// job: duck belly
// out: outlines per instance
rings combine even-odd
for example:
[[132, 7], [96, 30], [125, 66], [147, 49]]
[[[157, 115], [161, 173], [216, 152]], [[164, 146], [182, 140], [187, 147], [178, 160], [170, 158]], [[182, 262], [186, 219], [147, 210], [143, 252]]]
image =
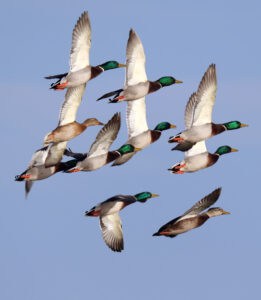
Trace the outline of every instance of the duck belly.
[[45, 179], [51, 176], [55, 173], [55, 167], [51, 167], [45, 168], [45, 166], [43, 165], [39, 166], [38, 166], [28, 169], [26, 173], [26, 174], [31, 175], [29, 181], [32, 181]]
[[188, 157], [184, 160], [185, 164], [185, 166], [180, 169], [181, 171], [188, 172], [194, 172], [207, 167], [210, 166], [209, 163], [208, 156], [208, 152], [205, 152], [203, 153], [189, 157]]
[[150, 131], [146, 131], [134, 137], [130, 138], [127, 142], [127, 144], [129, 144], [133, 145], [133, 146], [138, 148], [142, 148], [142, 149], [150, 145], [152, 141], [151, 136], [151, 135]]
[[125, 101], [136, 100], [143, 97], [147, 95], [149, 90], [149, 83], [147, 82], [143, 82], [135, 85], [128, 86], [126, 90], [124, 91]]
[[98, 156], [87, 158], [84, 160], [77, 163], [76, 168], [80, 168], [82, 172], [83, 171], [93, 171], [102, 167], [107, 164], [107, 154], [106, 154]]
[[184, 139], [193, 143], [196, 143], [200, 141], [205, 140], [211, 137], [212, 135], [212, 124], [208, 123], [209, 124], [206, 124], [198, 126], [194, 126], [189, 129], [185, 131], [180, 134], [180, 137]]
[[59, 127], [52, 132], [51, 135], [53, 135], [49, 138], [51, 138], [51, 142], [57, 143], [61, 142], [68, 141], [77, 136], [84, 130], [81, 129], [83, 129], [79, 124], [75, 123], [71, 123]]
[[79, 85], [83, 84], [87, 82], [91, 79], [91, 70], [89, 66], [87, 67], [82, 69], [74, 72], [69, 73], [66, 77], [67, 83], [67, 87], [75, 87]]

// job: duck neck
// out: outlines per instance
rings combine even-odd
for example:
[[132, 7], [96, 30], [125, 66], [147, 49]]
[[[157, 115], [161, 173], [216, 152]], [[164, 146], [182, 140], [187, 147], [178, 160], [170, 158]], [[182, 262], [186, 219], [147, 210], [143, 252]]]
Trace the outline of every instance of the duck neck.
[[150, 80], [149, 85], [149, 89], [148, 93], [152, 93], [160, 89], [161, 87], [162, 89], [162, 85], [158, 82], [151, 82]]
[[91, 79], [95, 78], [96, 77], [102, 73], [103, 71], [104, 73], [104, 69], [103, 68], [99, 66], [94, 66], [96, 67], [91, 67]]
[[212, 134], [213, 136], [221, 133], [225, 131], [226, 129], [226, 127], [222, 124], [218, 124], [212, 123]]

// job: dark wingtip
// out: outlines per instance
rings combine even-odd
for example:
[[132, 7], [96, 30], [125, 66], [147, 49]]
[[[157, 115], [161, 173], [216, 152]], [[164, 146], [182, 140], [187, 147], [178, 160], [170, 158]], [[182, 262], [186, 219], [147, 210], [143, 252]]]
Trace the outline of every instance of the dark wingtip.
[[160, 235], [159, 232], [157, 232], [152, 235], [153, 236], [159, 236]]

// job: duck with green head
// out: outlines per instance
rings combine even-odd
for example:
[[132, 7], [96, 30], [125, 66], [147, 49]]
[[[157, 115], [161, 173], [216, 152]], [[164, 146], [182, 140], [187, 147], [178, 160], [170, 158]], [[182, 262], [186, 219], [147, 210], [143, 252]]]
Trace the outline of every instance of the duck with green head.
[[[162, 131], [177, 127], [175, 125], [168, 122], [161, 122], [152, 130], [149, 129], [137, 135], [130, 137], [126, 143], [130, 144], [142, 150], [143, 149], [147, 147], [151, 144], [158, 140], [161, 137]], [[115, 166], [120, 165], [128, 161], [136, 153], [130, 153], [123, 155], [115, 160], [112, 166]]]
[[247, 124], [242, 123], [238, 121], [231, 121], [226, 123], [218, 124], [212, 122], [212, 113], [215, 102], [216, 97], [217, 83], [216, 68], [214, 64], [211, 64], [208, 68], [203, 77], [199, 85], [197, 92], [192, 94], [186, 106], [185, 113], [185, 122], [186, 130], [169, 139], [169, 143], [175, 142], [179, 144], [171, 150], [187, 151], [194, 145], [198, 142], [204, 140], [228, 130], [233, 130], [248, 126]]
[[113, 151], [108, 151], [111, 145], [117, 137], [120, 128], [121, 122], [120, 113], [116, 113], [104, 126], [97, 135], [95, 140], [91, 146], [89, 152], [84, 154], [74, 153], [70, 151], [66, 150], [65, 154], [73, 157], [78, 160], [76, 165], [72, 168], [65, 171], [68, 173], [73, 173], [81, 171], [93, 171], [100, 168], [113, 161], [117, 158], [125, 154], [129, 153], [133, 153], [140, 150], [139, 148], [134, 146], [130, 144], [125, 144], [118, 149]]
[[238, 150], [226, 145], [225, 146], [221, 146], [217, 149], [215, 153], [209, 153], [206, 148], [205, 142], [201, 140], [201, 142], [196, 143], [191, 149], [186, 152], [185, 151], [185, 156], [184, 160], [174, 165], [170, 168], [168, 170], [175, 174], [182, 174], [186, 172], [194, 172], [211, 166], [217, 162], [220, 156], [229, 153], [233, 152], [237, 152]]
[[142, 192], [135, 195], [117, 195], [110, 198], [98, 204], [85, 213], [86, 216], [92, 216], [100, 218], [100, 227], [102, 231], [102, 235], [104, 240], [106, 244], [110, 249], [114, 251], [121, 252], [124, 248], [123, 234], [121, 220], [119, 215], [119, 211], [125, 207], [136, 202], [145, 203], [149, 199], [160, 196], [147, 191], [146, 192]]
[[205, 210], [215, 203], [218, 199], [221, 192], [221, 188], [218, 188], [193, 205], [190, 209], [180, 216], [170, 221], [161, 227], [157, 232], [152, 235], [155, 236], [164, 236], [172, 238], [178, 235], [186, 232], [201, 226], [209, 219], [212, 217], [230, 214], [230, 213], [222, 209], [223, 208], [215, 207], [211, 208], [206, 211]]
[[125, 65], [121, 64], [116, 61], [109, 61], [97, 66], [90, 66], [89, 59], [89, 55], [91, 43], [91, 27], [88, 12], [83, 12], [76, 24], [73, 31], [72, 38], [72, 43], [70, 55], [70, 71], [66, 73], [44, 77], [47, 79], [58, 79], [55, 83], [51, 84], [51, 89], [57, 90], [61, 90], [67, 88], [75, 87], [86, 83], [90, 80], [96, 77], [103, 72], [109, 70], [121, 67], [125, 67]]

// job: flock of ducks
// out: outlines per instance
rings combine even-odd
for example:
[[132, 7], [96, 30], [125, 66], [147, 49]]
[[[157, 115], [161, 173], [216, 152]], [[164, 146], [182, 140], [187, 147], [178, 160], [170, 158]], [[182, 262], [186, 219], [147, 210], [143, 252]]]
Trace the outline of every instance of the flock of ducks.
[[[83, 12], [73, 29], [70, 57], [70, 69], [68, 73], [49, 76], [45, 79], [53, 79], [57, 81], [51, 84], [51, 89], [58, 90], [67, 89], [59, 118], [58, 126], [44, 137], [43, 147], [34, 153], [27, 169], [15, 178], [16, 181], [25, 181], [26, 196], [28, 195], [34, 181], [45, 179], [61, 171], [68, 173], [73, 173], [81, 171], [93, 171], [113, 161], [113, 166], [124, 164], [138, 152], [158, 140], [164, 130], [177, 127], [167, 122], [162, 122], [156, 125], [154, 129], [149, 129], [147, 122], [145, 96], [164, 87], [183, 82], [171, 76], [164, 76], [155, 81], [149, 81], [146, 74], [144, 49], [140, 39], [132, 28], [129, 33], [126, 52], [126, 65], [115, 61], [109, 61], [97, 66], [90, 66], [89, 55], [91, 44], [91, 27], [88, 12]], [[185, 156], [182, 161], [173, 165], [169, 170], [175, 174], [182, 174], [186, 172], [194, 172], [212, 165], [217, 162], [220, 156], [237, 150], [226, 145], [219, 147], [215, 153], [208, 153], [204, 140], [228, 130], [232, 130], [248, 126], [238, 121], [232, 121], [221, 124], [212, 123], [212, 112], [216, 96], [217, 82], [215, 65], [211, 64], [205, 72], [196, 92], [192, 94], [186, 106], [185, 113], [185, 130], [169, 139], [169, 143], [178, 143], [172, 150], [184, 151]], [[126, 143], [118, 149], [110, 151], [110, 147], [117, 137], [121, 124], [121, 118], [120, 113], [115, 113], [105, 125], [95, 118], [88, 118], [83, 123], [76, 122], [76, 114], [81, 103], [87, 82], [105, 71], [126, 66], [126, 78], [124, 88], [107, 93], [96, 100], [100, 100], [111, 97], [109, 103], [127, 102], [127, 118], [128, 137]], [[134, 195], [116, 195], [98, 204], [85, 213], [88, 216], [99, 217], [102, 234], [104, 241], [111, 250], [119, 252], [124, 249], [122, 226], [119, 211], [131, 204], [137, 202], [144, 203], [149, 199], [159, 196], [148, 192], [142, 192]], [[204, 224], [209, 218], [229, 213], [221, 208], [215, 207], [209, 208], [218, 200], [222, 188], [218, 188], [196, 203], [182, 215], [163, 225], [153, 236], [161, 236], [174, 237]], [[90, 126], [100, 126], [103, 125], [90, 148], [88, 153], [76, 153], [67, 148], [68, 141], [83, 133]], [[62, 162], [63, 156], [72, 157], [69, 161]]]

